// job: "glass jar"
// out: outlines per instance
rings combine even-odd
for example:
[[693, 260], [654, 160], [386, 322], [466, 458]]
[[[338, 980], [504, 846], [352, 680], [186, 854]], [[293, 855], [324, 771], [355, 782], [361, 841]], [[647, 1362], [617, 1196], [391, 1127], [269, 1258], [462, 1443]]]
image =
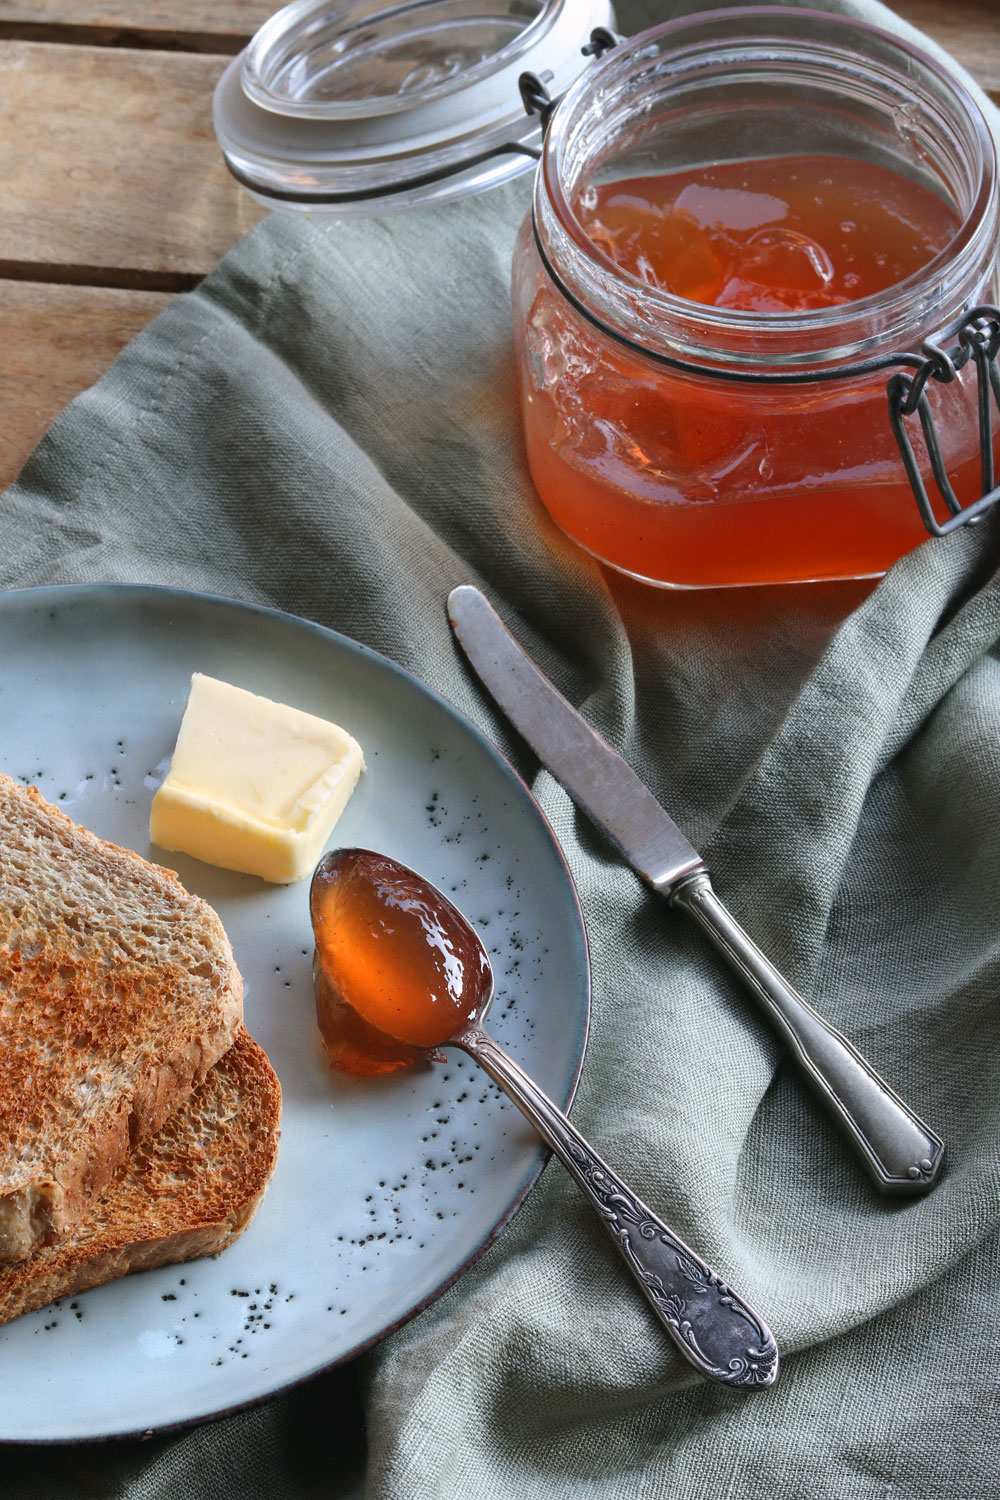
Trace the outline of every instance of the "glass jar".
[[[998, 205], [994, 143], [981, 113], [961, 83], [929, 57], [890, 34], [836, 15], [771, 7], [712, 12], [660, 26], [615, 47], [575, 82], [550, 116], [532, 207], [514, 251], [513, 310], [528, 461], [539, 494], [557, 525], [601, 560], [634, 577], [665, 586], [702, 587], [876, 576], [927, 535], [889, 418], [886, 387], [893, 357], [914, 350], [971, 308], [996, 299]], [[687, 300], [618, 265], [585, 228], [585, 209], [604, 185], [718, 163], [777, 162], [820, 158], [849, 181], [861, 162], [888, 169], [938, 201], [956, 226], [944, 250], [891, 287], [855, 300], [790, 312], [743, 310]], [[962, 505], [983, 494], [974, 360], [948, 384], [928, 379], [925, 392], [950, 482]], [[925, 449], [917, 443], [921, 469], [933, 494]]]

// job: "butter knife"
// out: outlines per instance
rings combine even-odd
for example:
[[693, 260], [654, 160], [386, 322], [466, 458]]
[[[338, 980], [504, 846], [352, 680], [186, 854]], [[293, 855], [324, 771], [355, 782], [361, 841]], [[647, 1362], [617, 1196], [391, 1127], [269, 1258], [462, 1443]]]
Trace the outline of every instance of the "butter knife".
[[852, 1144], [875, 1185], [886, 1194], [913, 1194], [928, 1191], [939, 1176], [945, 1145], [880, 1077], [849, 1040], [827, 1023], [786, 981], [742, 929], [716, 895], [705, 862], [626, 762], [595, 732], [526, 655], [479, 589], [463, 584], [448, 595], [448, 611], [453, 630], [472, 667], [507, 717], [576, 803], [653, 890], [693, 917], [763, 1009], [803, 1070], [806, 1078]]

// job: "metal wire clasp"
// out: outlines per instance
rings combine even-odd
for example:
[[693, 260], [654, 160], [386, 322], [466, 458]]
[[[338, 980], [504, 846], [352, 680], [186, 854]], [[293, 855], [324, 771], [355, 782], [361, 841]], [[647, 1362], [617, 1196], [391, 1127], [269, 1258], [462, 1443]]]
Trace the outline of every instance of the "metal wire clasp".
[[[525, 112], [529, 115], [538, 115], [544, 133], [552, 113], [559, 103], [562, 96], [551, 98], [546, 85], [552, 76], [551, 72], [541, 76], [527, 70], [520, 75], [518, 85]], [[591, 31], [589, 41], [581, 49], [582, 55], [598, 59], [625, 39], [605, 27], [597, 27]]]
[[[957, 336], [957, 343], [948, 349], [925, 340], [920, 349], [925, 358], [915, 369], [894, 372], [887, 384], [890, 421], [925, 527], [932, 535], [943, 536], [962, 525], [976, 522], [1000, 497], [1000, 485], [995, 484], [992, 420], [994, 407], [1000, 413], [1000, 307], [982, 304], [954, 321], [941, 334], [942, 343]], [[982, 496], [964, 508], [956, 496], [946, 472], [926, 390], [929, 379], [950, 384], [971, 358], [976, 368]], [[951, 516], [944, 523], [937, 521], [904, 419], [914, 414], [918, 416], [935, 485]]]

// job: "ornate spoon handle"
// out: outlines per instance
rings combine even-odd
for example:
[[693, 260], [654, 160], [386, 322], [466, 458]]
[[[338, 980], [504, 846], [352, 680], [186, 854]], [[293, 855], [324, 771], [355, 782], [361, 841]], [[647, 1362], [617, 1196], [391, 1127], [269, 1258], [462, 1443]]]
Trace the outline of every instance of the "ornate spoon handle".
[[778, 1352], [773, 1336], [762, 1318], [644, 1205], [592, 1149], [568, 1119], [511, 1057], [477, 1024], [450, 1041], [469, 1054], [522, 1110], [595, 1206], [625, 1262], [664, 1327], [683, 1355], [702, 1375], [726, 1385], [751, 1389], [772, 1386], [778, 1373]]

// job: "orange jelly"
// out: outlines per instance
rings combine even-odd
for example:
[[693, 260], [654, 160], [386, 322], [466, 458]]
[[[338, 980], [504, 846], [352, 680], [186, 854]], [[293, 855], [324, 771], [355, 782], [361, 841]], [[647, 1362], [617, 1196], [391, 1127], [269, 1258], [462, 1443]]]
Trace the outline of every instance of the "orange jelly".
[[841, 305], [891, 287], [918, 270], [945, 247], [959, 225], [957, 215], [927, 188], [871, 162], [805, 155], [726, 163], [618, 181], [589, 189], [576, 207], [582, 226], [595, 245], [646, 284], [696, 302], [742, 311], [782, 314]]
[[314, 972], [318, 1025], [332, 1067], [354, 1076], [372, 1076], [412, 1065], [459, 1032], [481, 1012], [493, 983], [487, 958], [465, 918], [426, 881], [391, 858], [361, 849], [346, 849], [324, 856], [313, 878], [309, 903], [316, 945]]
[[[539, 494], [559, 527], [601, 559], [643, 580], [692, 587], [877, 575], [927, 536], [888, 421], [887, 372], [778, 385], [676, 370], [595, 327], [563, 296], [522, 241], [526, 272], [515, 283], [515, 319], [523, 318], [520, 352], [523, 414], [529, 466]], [[698, 306], [726, 311], [730, 352], [752, 356], [762, 327], [770, 340], [800, 314], [853, 317], [853, 303], [886, 295], [930, 263], [951, 241], [960, 223], [955, 211], [927, 187], [871, 161], [804, 155], [731, 162], [586, 186], [572, 205], [592, 261], [625, 273], [637, 299], [646, 287], [661, 307], [683, 298], [687, 317], [696, 318]], [[929, 389], [952, 486], [963, 505], [982, 493], [974, 392], [961, 377], [954, 387]]]

